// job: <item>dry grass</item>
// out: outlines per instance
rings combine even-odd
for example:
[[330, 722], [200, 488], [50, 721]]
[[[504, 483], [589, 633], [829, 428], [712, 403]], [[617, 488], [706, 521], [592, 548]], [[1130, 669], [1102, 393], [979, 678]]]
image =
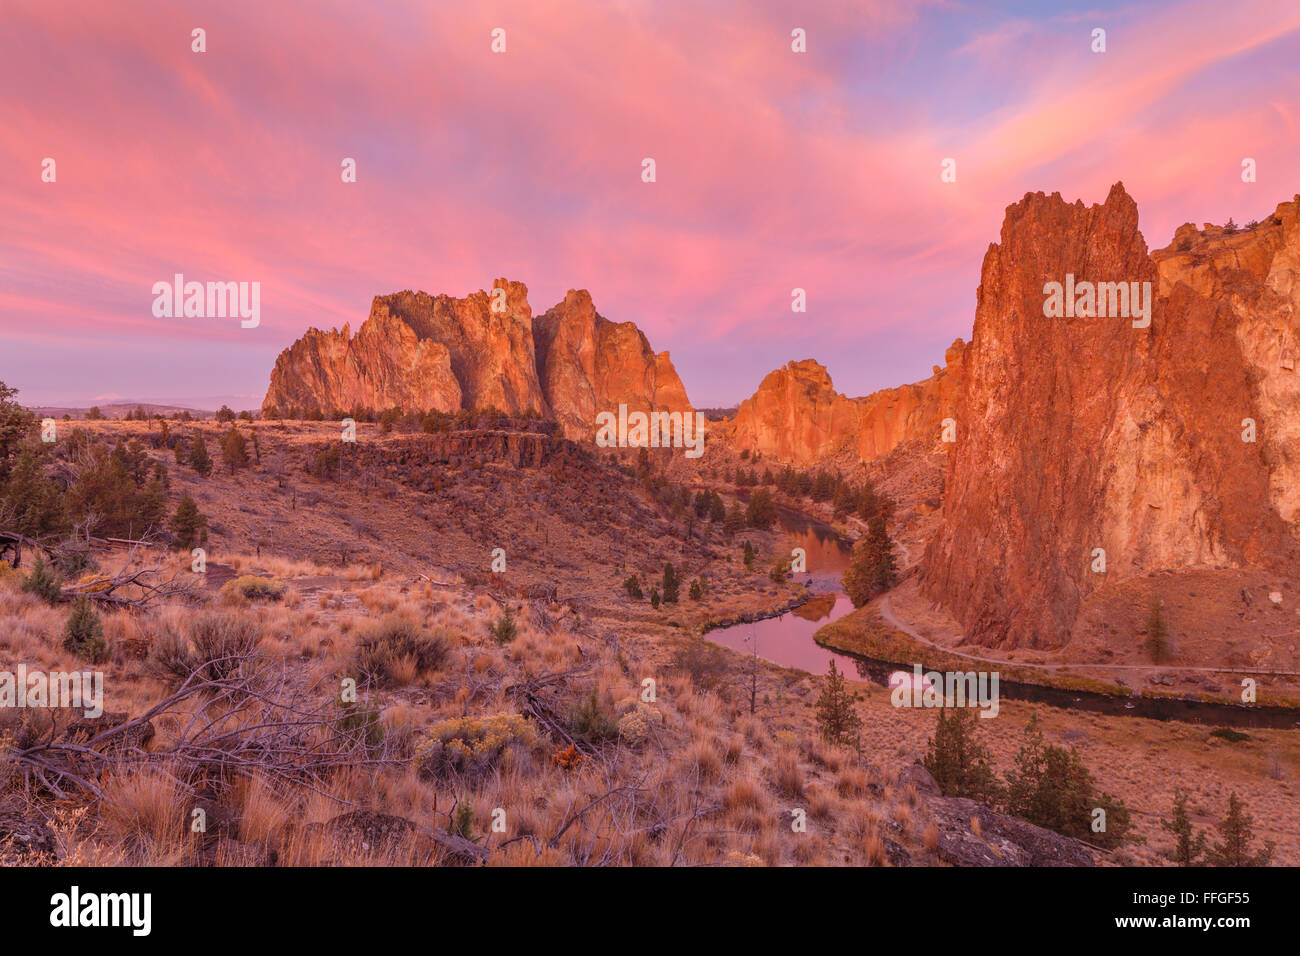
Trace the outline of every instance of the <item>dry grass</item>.
[[[438, 663], [427, 667], [411, 652], [393, 656], [383, 685], [361, 692], [395, 758], [385, 766], [334, 772], [323, 788], [287, 788], [260, 778], [200, 779], [188, 767], [121, 770], [105, 778], [103, 800], [85, 799], [85, 815], [60, 830], [60, 852], [66, 860], [155, 864], [246, 864], [274, 853], [277, 864], [423, 865], [455, 862], [420, 835], [368, 848], [325, 825], [357, 807], [410, 820], [423, 831], [453, 828], [452, 806], [469, 806], [471, 839], [491, 848], [491, 865], [753, 865], [826, 864], [888, 865], [884, 833], [918, 857], [937, 853], [938, 833], [914, 787], [896, 791], [879, 786], [921, 751], [933, 724], [890, 708], [886, 695], [867, 689], [862, 756], [823, 744], [786, 676], [766, 673], [757, 715], [736, 687], [705, 690], [663, 665], [669, 654], [637, 628], [622, 628], [618, 657], [604, 635], [619, 621], [577, 622], [572, 615], [551, 631], [533, 627], [526, 612], [518, 614], [519, 635], [501, 647], [486, 634], [501, 605], [486, 594], [431, 586], [369, 561], [342, 569], [302, 560], [235, 555], [223, 559], [233, 570], [284, 580], [289, 600], [226, 609], [256, 631], [259, 659], [291, 680], [333, 688], [356, 671], [357, 652], [386, 614], [404, 615], [448, 645]], [[1245, 794], [1264, 834], [1279, 840], [1279, 860], [1300, 858], [1292, 782], [1300, 770], [1298, 748], [1283, 733], [1261, 732], [1246, 744], [1208, 743], [1205, 732], [1183, 726], [1073, 716], [1008, 704], [986, 733], [997, 764], [1008, 765], [1028, 713], [1041, 712], [1050, 739], [1081, 726], [1088, 734], [1087, 754], [1101, 785], [1124, 796], [1148, 834], [1157, 828], [1176, 783], [1195, 793], [1207, 814], [1220, 814], [1229, 786]], [[553, 761], [567, 742], [538, 726], [537, 743], [492, 764], [474, 778], [423, 779], [413, 765], [427, 729], [450, 719], [517, 713], [521, 702], [509, 689], [527, 679], [576, 669], [581, 674], [544, 692], [561, 726], [592, 686], [614, 720], [639, 698], [642, 677], [656, 678], [655, 730], [638, 748], [609, 741], [567, 771]], [[142, 615], [104, 614], [112, 656], [107, 668], [105, 709], [139, 714], [166, 693], [169, 684], [138, 656], [177, 635], [188, 636], [201, 608], [167, 607]], [[0, 581], [0, 670], [17, 661], [49, 669], [76, 664], [58, 641], [68, 608], [52, 608]], [[197, 797], [215, 802], [232, 821], [221, 835], [199, 840], [188, 828]], [[160, 753], [174, 741], [175, 726], [160, 720], [151, 748]], [[1151, 767], [1160, 768], [1163, 791], [1142, 803]], [[792, 832], [790, 810], [807, 810], [808, 833]], [[30, 783], [11, 776], [0, 779], [11, 794]], [[505, 833], [491, 830], [496, 809], [505, 810]]]

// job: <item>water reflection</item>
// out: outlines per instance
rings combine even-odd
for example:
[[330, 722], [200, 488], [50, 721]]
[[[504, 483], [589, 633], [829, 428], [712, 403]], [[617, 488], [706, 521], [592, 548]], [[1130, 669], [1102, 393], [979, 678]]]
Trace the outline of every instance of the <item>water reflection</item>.
[[832, 658], [842, 672], [857, 673], [861, 679], [870, 679], [859, 660], [821, 647], [814, 642], [813, 635], [820, 627], [851, 612], [855, 608], [841, 587], [841, 579], [851, 556], [851, 542], [840, 537], [829, 525], [796, 511], [779, 507], [779, 525], [807, 555], [807, 574], [794, 575], [795, 580], [807, 586], [814, 596], [803, 606], [778, 617], [713, 631], [707, 635], [709, 640], [740, 651], [753, 653], [752, 640], [757, 640], [759, 656], [774, 663], [824, 675]]

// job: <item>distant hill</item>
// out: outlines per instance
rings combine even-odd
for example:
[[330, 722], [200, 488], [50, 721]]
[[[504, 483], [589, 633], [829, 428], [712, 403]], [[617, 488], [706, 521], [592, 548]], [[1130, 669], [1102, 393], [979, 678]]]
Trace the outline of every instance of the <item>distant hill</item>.
[[120, 419], [141, 406], [149, 416], [159, 415], [170, 416], [175, 413], [188, 412], [196, 418], [207, 418], [215, 415], [215, 410], [200, 410], [182, 406], [135, 402], [115, 402], [83, 407], [43, 406], [29, 406], [29, 409], [39, 417], [61, 418], [66, 415], [73, 419], [85, 419], [91, 407], [98, 407], [103, 417], [111, 419]]

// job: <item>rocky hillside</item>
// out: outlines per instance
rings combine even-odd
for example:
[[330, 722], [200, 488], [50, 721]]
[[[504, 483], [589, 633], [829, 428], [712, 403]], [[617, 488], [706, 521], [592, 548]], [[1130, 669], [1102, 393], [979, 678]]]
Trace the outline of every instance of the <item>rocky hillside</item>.
[[625, 403], [633, 410], [689, 411], [689, 398], [666, 353], [656, 354], [634, 323], [616, 324], [597, 314], [587, 291], [570, 291], [563, 301], [534, 320], [525, 284], [498, 278], [490, 291], [478, 291], [463, 298], [406, 291], [374, 298], [370, 315], [353, 337], [348, 326], [329, 332], [311, 329], [277, 358], [263, 411], [350, 409], [358, 405], [378, 410], [392, 407], [449, 412], [496, 408], [509, 415], [532, 413], [557, 420], [568, 438], [591, 438], [596, 413]]
[[[966, 376], [957, 397], [957, 440], [949, 455], [942, 523], [924, 558], [924, 586], [959, 618], [970, 640], [1006, 646], [1058, 647], [1067, 642], [1084, 598], [1105, 584], [1157, 569], [1275, 566], [1296, 553], [1300, 490], [1295, 344], [1300, 333], [1300, 197], [1245, 233], [1182, 226], [1171, 247], [1151, 255], [1138, 228], [1138, 206], [1118, 183], [1102, 205], [1067, 204], [1059, 195], [1032, 194], [1008, 208], [998, 244], [991, 245], [983, 264], [973, 336], [965, 356]], [[1153, 283], [1150, 327], [1137, 327], [1130, 317], [1045, 318], [1045, 283], [1064, 281], [1069, 274], [1079, 281]], [[1106, 573], [1093, 571], [1097, 548], [1105, 549]]]
[[851, 460], [868, 462], [885, 456], [902, 443], [916, 438], [937, 445], [943, 418], [953, 415], [957, 390], [962, 379], [965, 344], [959, 339], [947, 350], [945, 367], [935, 366], [931, 377], [921, 382], [883, 390], [861, 398], [849, 398], [835, 391], [826, 368], [811, 358], [791, 363], [767, 375], [754, 395], [741, 403], [733, 423], [734, 445], [789, 463], [805, 466], [847, 456]]

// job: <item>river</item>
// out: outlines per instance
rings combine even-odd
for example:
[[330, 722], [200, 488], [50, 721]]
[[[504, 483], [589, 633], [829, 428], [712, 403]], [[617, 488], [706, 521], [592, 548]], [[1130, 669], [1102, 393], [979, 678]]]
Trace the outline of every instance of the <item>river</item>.
[[[887, 687], [898, 671], [911, 672], [913, 663], [883, 661], [826, 648], [816, 644], [813, 635], [823, 626], [855, 610], [840, 581], [851, 557], [851, 542], [839, 536], [828, 524], [790, 508], [779, 507], [779, 526], [807, 555], [807, 575], [796, 575], [796, 580], [807, 585], [814, 597], [801, 607], [769, 619], [712, 630], [706, 636], [710, 641], [752, 655], [756, 640], [758, 656], [776, 664], [823, 676], [834, 659], [840, 672]], [[1218, 726], [1293, 729], [1300, 725], [1300, 712], [1289, 708], [1211, 703], [1187, 699], [1134, 697], [1066, 690], [1042, 685], [1000, 681], [999, 696], [1009, 700], [1024, 699], [1058, 707], [1114, 715], [1209, 724]], [[971, 669], [996, 670], [996, 665], [971, 662]]]

